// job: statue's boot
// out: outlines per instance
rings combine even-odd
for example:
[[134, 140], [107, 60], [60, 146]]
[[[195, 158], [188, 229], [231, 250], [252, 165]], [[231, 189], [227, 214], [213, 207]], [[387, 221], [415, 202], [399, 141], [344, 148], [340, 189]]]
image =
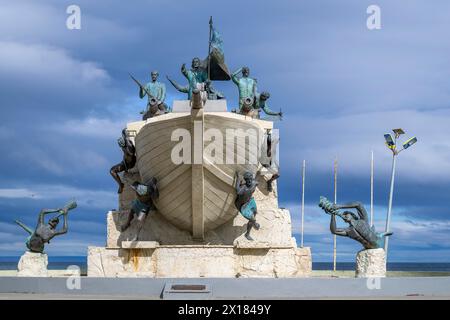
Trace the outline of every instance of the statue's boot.
[[273, 186], [272, 184], [274, 180], [278, 179], [280, 175], [278, 174], [273, 174], [271, 178], [267, 181], [267, 190], [270, 192], [274, 191], [273, 190]]

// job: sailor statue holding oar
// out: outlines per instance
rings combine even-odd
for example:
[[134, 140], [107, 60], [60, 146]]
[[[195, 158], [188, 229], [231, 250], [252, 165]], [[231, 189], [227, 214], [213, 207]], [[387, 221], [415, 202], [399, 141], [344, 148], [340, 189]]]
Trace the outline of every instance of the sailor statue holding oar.
[[[21, 222], [15, 219], [15, 222], [31, 235], [27, 239], [26, 244], [27, 248], [32, 252], [39, 253], [43, 253], [45, 244], [50, 242], [50, 240], [56, 236], [61, 235], [67, 233], [68, 229], [68, 225], [67, 216], [69, 211], [77, 207], [76, 201], [70, 201], [65, 207], [57, 209], [44, 209], [40, 212], [36, 229], [34, 231], [30, 228]], [[59, 216], [63, 216], [64, 220], [64, 224], [62, 229], [56, 231], [56, 228], [59, 223]], [[52, 213], [59, 213], [59, 215], [52, 217], [46, 225], [45, 221], [45, 215], [49, 214]]]

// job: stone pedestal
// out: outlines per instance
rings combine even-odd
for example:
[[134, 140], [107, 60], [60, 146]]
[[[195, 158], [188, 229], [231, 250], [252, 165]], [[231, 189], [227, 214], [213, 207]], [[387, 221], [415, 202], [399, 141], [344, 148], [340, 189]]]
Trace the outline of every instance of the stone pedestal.
[[380, 248], [378, 249], [370, 249], [362, 250], [357, 253], [356, 260], [356, 277], [360, 278], [375, 277], [386, 277], [386, 257], [384, 249]]
[[154, 245], [154, 243], [136, 242], [133, 249], [126, 248], [114, 249], [95, 247], [88, 247], [88, 276], [93, 277], [152, 277], [185, 278], [213, 277], [220, 278], [249, 277], [269, 277], [273, 278], [290, 277], [308, 277], [311, 273], [311, 253], [309, 248], [258, 246], [256, 245], [245, 247], [241, 244], [240, 248], [228, 245], [160, 245], [153, 248], [146, 248]]
[[18, 265], [18, 272], [17, 276], [34, 277], [47, 277], [48, 275], [47, 267], [48, 263], [48, 258], [47, 254], [30, 252], [26, 252], [20, 259]]
[[292, 236], [291, 216], [288, 210], [277, 208], [277, 199], [274, 193], [265, 195], [260, 191], [254, 194], [259, 206], [257, 220], [260, 224], [260, 230], [252, 230], [253, 241], [248, 241], [244, 236], [247, 220], [240, 215], [216, 229], [206, 233], [204, 241], [195, 241], [189, 232], [177, 229], [156, 212], [148, 216], [139, 236], [139, 241], [128, 241], [136, 234], [136, 227], [134, 223], [124, 232], [120, 232], [120, 226], [125, 222], [127, 211], [110, 211], [107, 216], [107, 244], [106, 248], [96, 247], [88, 247], [88, 276], [99, 277], [259, 277], [306, 277], [311, 274], [312, 266], [310, 248], [298, 248], [295, 240]]

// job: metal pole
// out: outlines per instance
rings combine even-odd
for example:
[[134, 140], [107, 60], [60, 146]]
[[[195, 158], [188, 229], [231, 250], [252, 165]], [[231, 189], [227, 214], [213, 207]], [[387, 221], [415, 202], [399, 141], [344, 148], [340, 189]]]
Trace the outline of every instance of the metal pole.
[[[338, 161], [336, 156], [334, 164], [334, 203], [337, 204], [337, 171]], [[335, 235], [333, 235], [333, 271], [336, 271], [336, 265], [337, 247], [337, 236]]]
[[370, 225], [373, 226], [374, 222], [373, 220], [374, 216], [373, 217], [374, 213], [374, 153], [372, 149], [371, 154], [371, 177], [370, 181], [371, 185], [371, 191], [370, 210]]
[[303, 160], [302, 171], [302, 194], [301, 213], [301, 247], [305, 246], [304, 245], [304, 205], [305, 187], [305, 176], [306, 162], [307, 161]]
[[[394, 186], [395, 175], [396, 165], [396, 155], [394, 151], [393, 155], [392, 166], [391, 178], [390, 189], [389, 200], [387, 216], [385, 232], [389, 232], [390, 227], [391, 215], [392, 205]], [[388, 244], [389, 237], [385, 237], [385, 244], [384, 248], [386, 256], [386, 260], [387, 262]]]

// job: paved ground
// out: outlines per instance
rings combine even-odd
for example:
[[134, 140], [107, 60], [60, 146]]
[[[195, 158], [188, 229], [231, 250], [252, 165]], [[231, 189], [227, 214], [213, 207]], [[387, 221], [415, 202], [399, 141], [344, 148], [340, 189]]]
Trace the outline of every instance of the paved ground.
[[[79, 289], [73, 289], [73, 278], [61, 277], [41, 278], [16, 277], [0, 277], [0, 299], [148, 299], [152, 300], [163, 299], [256, 299], [260, 300], [267, 299], [450, 299], [450, 277], [395, 277], [376, 279], [337, 278], [314, 277], [310, 278], [286, 278], [282, 279], [252, 278], [227, 279], [223, 278], [176, 279], [152, 278], [95, 278], [81, 277], [79, 284]], [[199, 285], [204, 287], [199, 291], [188, 292], [174, 290], [174, 285]]]

